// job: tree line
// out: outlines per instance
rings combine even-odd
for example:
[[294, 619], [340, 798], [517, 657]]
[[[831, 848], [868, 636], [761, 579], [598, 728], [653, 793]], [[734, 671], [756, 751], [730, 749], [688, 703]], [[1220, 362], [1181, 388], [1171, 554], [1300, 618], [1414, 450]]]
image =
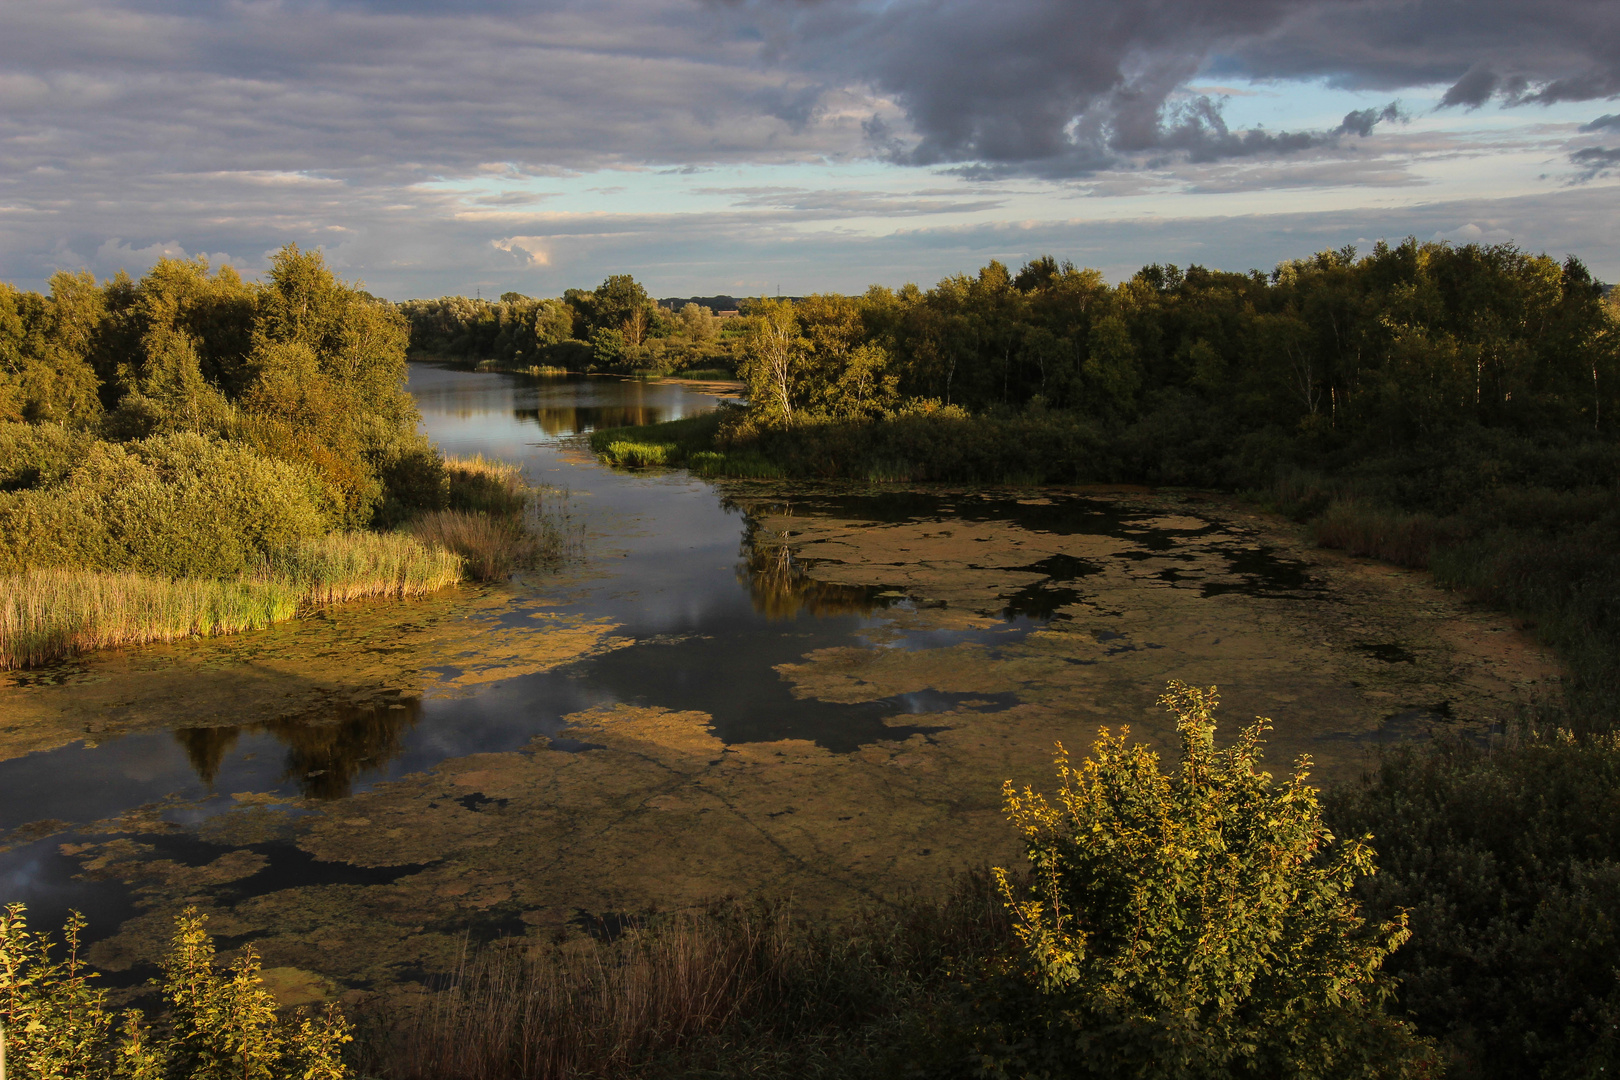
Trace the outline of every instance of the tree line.
[[878, 417], [906, 408], [960, 407], [972, 412], [1061, 408], [1118, 428], [1158, 416], [1235, 447], [1262, 432], [1281, 432], [1323, 448], [1346, 444], [1399, 446], [1464, 425], [1512, 429], [1606, 430], [1615, 420], [1620, 384], [1620, 309], [1580, 261], [1527, 254], [1510, 245], [1456, 247], [1410, 240], [1395, 246], [1379, 243], [1363, 258], [1351, 247], [1283, 263], [1268, 275], [1151, 265], [1114, 287], [1097, 273], [1043, 256], [1013, 273], [999, 261], [926, 289], [873, 287], [861, 296], [817, 295], [798, 303], [758, 302], [744, 366], [756, 415], [770, 424], [802, 419]]
[[631, 275], [612, 275], [594, 290], [570, 288], [559, 298], [532, 298], [516, 292], [504, 292], [498, 302], [457, 296], [405, 301], [397, 307], [410, 324], [413, 355], [513, 367], [556, 367], [579, 371], [650, 372], [665, 373], [704, 368], [735, 369], [742, 341], [740, 332], [725, 333], [724, 323], [709, 306], [687, 302], [674, 309], [654, 301]]

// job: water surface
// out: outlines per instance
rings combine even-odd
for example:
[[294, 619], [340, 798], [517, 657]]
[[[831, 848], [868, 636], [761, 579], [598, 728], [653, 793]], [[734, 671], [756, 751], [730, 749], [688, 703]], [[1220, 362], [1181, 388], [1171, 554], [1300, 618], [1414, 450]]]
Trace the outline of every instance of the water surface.
[[1237, 718], [1278, 715], [1278, 749], [1348, 764], [1391, 736], [1420, 737], [1437, 723], [1492, 722], [1548, 664], [1412, 576], [1324, 563], [1281, 530], [1216, 500], [1136, 491], [916, 489], [707, 483], [678, 472], [632, 473], [602, 468], [581, 445], [589, 430], [675, 419], [719, 406], [701, 388], [603, 377], [522, 377], [413, 366], [410, 381], [428, 435], [446, 451], [519, 461], [531, 481], [563, 490], [585, 534], [586, 561], [559, 574], [407, 605], [361, 605], [243, 639], [88, 658], [0, 686], [8, 753], [0, 767], [0, 899], [27, 901], [38, 925], [58, 923], [70, 905], [90, 914], [100, 964], [118, 968], [149, 955], [176, 906], [199, 902], [230, 936], [259, 940], [270, 961], [324, 971], [357, 987], [403, 979], [439, 964], [459, 934], [520, 933], [613, 910], [676, 906], [722, 892], [783, 885], [829, 903], [936, 876], [940, 866], [982, 861], [1007, 848], [997, 808], [1002, 777], [1040, 778], [1054, 738], [1081, 745], [1098, 724], [1128, 721], [1161, 745], [1174, 736], [1152, 702], [1168, 677], [1223, 683]]

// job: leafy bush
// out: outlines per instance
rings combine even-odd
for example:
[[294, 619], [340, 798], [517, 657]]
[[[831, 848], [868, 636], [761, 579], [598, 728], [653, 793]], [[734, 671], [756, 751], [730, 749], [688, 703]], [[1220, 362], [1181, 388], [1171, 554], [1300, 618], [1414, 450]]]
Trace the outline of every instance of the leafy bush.
[[86, 432], [53, 424], [0, 423], [0, 491], [13, 491], [60, 483], [89, 452], [95, 439]]
[[230, 576], [254, 566], [272, 552], [321, 535], [330, 527], [320, 511], [319, 487], [308, 472], [287, 462], [266, 458], [249, 448], [190, 433], [176, 433], [127, 444], [95, 443], [62, 483], [0, 494], [0, 571], [16, 572], [27, 567], [66, 567], [132, 571], [165, 575]]
[[85, 922], [75, 913], [65, 928], [67, 957], [56, 960], [49, 937], [28, 930], [24, 905], [11, 903], [0, 917], [0, 1025], [5, 1029], [8, 1073], [24, 1080], [264, 1080], [344, 1080], [352, 1074], [342, 1061], [343, 1047], [352, 1040], [348, 1022], [334, 1004], [317, 1016], [302, 1010], [288, 1017], [278, 1016], [274, 998], [262, 984], [259, 958], [251, 947], [245, 948], [224, 974], [215, 968], [215, 948], [204, 927], [206, 920], [191, 908], [176, 919], [176, 932], [164, 963], [162, 989], [169, 1013], [158, 1026], [148, 1027], [138, 1009], [127, 1013], [118, 1039], [104, 993], [91, 985], [94, 976], [78, 957], [78, 936]]
[[1363, 785], [1334, 792], [1327, 800], [1328, 819], [1339, 829], [1376, 835], [1383, 872], [1357, 886], [1374, 918], [1409, 910], [1413, 938], [1387, 965], [1399, 982], [1399, 1001], [1423, 1033], [1442, 1040], [1457, 1058], [1452, 1073], [1468, 1080], [1606, 1076], [1620, 1071], [1620, 835], [1620, 741], [1614, 735], [1577, 739], [1567, 733], [1523, 731], [1490, 749], [1459, 741], [1391, 750]]
[[1173, 682], [1161, 701], [1177, 716], [1183, 754], [1178, 772], [1162, 773], [1157, 753], [1104, 730], [1088, 760], [1075, 769], [1059, 747], [1060, 788], [1055, 805], [1031, 790], [1005, 789], [1008, 815], [1023, 835], [1029, 860], [1028, 887], [1016, 887], [1004, 871], [998, 873], [1023, 950], [1014, 978], [999, 985], [980, 1035], [987, 1075], [1159, 1078], [1421, 1076], [1436, 1071], [1433, 1050], [1379, 1006], [1391, 989], [1379, 966], [1409, 936], [1403, 912], [1371, 924], [1361, 914], [1353, 889], [1374, 873], [1374, 854], [1364, 841], [1339, 841], [1323, 824], [1316, 790], [1305, 784], [1307, 761], [1280, 787], [1258, 768], [1265, 721], [1257, 721], [1224, 750], [1214, 744], [1216, 693]]

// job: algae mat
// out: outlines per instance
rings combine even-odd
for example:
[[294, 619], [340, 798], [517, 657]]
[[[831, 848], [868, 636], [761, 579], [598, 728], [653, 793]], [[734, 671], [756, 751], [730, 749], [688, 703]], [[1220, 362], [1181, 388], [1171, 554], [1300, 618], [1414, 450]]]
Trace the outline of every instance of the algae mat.
[[[794, 701], [830, 711], [865, 704], [884, 710], [887, 725], [850, 748], [817, 736], [726, 741], [712, 714], [685, 706], [679, 680], [573, 710], [558, 729], [501, 752], [461, 754], [362, 790], [305, 786], [299, 795], [244, 790], [206, 813], [177, 799], [150, 804], [80, 829], [61, 849], [90, 877], [133, 889], [135, 915], [91, 950], [94, 961], [116, 971], [155, 955], [177, 908], [196, 903], [228, 943], [254, 941], [290, 987], [404, 988], [453, 966], [470, 938], [579, 932], [630, 914], [685, 908], [725, 894], [786, 893], [807, 910], [830, 911], [941, 883], [956, 868], [1018, 858], [1000, 814], [1000, 782], [1046, 783], [1054, 742], [1085, 748], [1101, 725], [1131, 724], [1134, 734], [1163, 746], [1173, 732], [1153, 702], [1169, 678], [1222, 686], [1227, 731], [1258, 713], [1274, 718], [1269, 761], [1279, 771], [1309, 752], [1323, 781], [1353, 779], [1380, 745], [1440, 728], [1484, 733], [1534, 697], [1556, 693], [1558, 665], [1519, 630], [1412, 573], [1312, 550], [1293, 527], [1207, 497], [1126, 491], [1027, 492], [800, 490], [789, 498], [764, 486], [731, 485], [728, 498], [748, 516], [737, 577], [758, 612], [794, 632], [816, 616], [847, 622], [849, 633], [757, 671], [739, 651], [735, 679], [752, 687], [789, 687]], [[398, 614], [403, 651], [359, 666], [375, 634], [334, 634], [330, 693], [382, 724], [425, 693], [489, 696], [528, 668], [554, 670], [585, 685], [610, 651], [619, 665], [670, 643], [626, 638], [585, 601], [565, 610], [491, 591], [469, 624]], [[267, 689], [234, 698], [236, 709], [282, 709]], [[307, 749], [311, 762], [342, 756], [324, 743]]]

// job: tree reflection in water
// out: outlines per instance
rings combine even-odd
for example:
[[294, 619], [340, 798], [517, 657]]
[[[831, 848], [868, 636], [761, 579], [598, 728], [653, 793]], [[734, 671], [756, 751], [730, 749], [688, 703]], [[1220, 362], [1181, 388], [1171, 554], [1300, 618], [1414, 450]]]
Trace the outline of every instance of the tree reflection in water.
[[404, 698], [400, 700], [359, 705], [337, 705], [321, 722], [282, 719], [246, 726], [178, 729], [174, 734], [199, 778], [211, 788], [225, 758], [243, 732], [267, 732], [287, 747], [283, 780], [296, 780], [304, 797], [325, 800], [346, 797], [363, 774], [381, 769], [402, 752], [404, 735], [421, 719], [420, 699]]
[[793, 619], [802, 611], [817, 617], [870, 614], [874, 609], [889, 607], [890, 599], [877, 588], [836, 584], [814, 580], [793, 554], [787, 543], [787, 536], [761, 528], [757, 521], [748, 519], [736, 571], [738, 581], [747, 588], [755, 610], [769, 619]]

